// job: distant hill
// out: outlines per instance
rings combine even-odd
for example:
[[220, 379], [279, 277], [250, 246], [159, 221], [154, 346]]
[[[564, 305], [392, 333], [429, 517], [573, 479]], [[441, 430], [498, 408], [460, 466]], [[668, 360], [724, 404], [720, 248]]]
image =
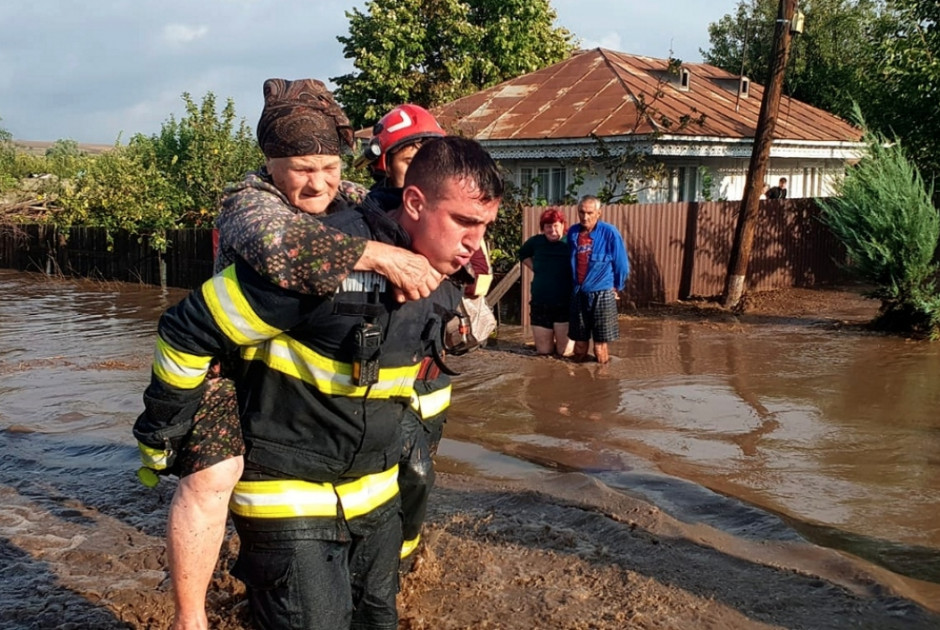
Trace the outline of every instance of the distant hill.
[[[47, 149], [53, 146], [56, 142], [44, 141], [36, 141], [22, 140], [14, 139], [13, 143], [16, 149], [32, 155], [45, 155]], [[78, 143], [79, 150], [89, 154], [99, 154], [107, 151], [113, 148], [113, 145], [91, 144]]]

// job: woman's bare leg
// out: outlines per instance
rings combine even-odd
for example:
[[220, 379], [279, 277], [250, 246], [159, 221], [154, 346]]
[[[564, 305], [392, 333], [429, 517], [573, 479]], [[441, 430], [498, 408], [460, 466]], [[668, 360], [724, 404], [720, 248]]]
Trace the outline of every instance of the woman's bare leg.
[[537, 353], [545, 355], [550, 354], [554, 351], [554, 331], [551, 329], [538, 326], [532, 326], [533, 335], [535, 346]]
[[235, 485], [241, 476], [244, 464], [243, 457], [238, 456], [183, 477], [180, 481], [170, 506], [167, 530], [167, 549], [171, 583], [175, 607], [175, 618], [170, 630], [207, 630], [208, 625], [205, 607], [207, 590], [217, 563], [221, 546], [225, 533], [229, 500]]
[[555, 340], [555, 350], [558, 355], [564, 357], [568, 357], [572, 355], [574, 346], [574, 342], [569, 339], [567, 334], [569, 325], [566, 321], [565, 323], [555, 323], [553, 328]]

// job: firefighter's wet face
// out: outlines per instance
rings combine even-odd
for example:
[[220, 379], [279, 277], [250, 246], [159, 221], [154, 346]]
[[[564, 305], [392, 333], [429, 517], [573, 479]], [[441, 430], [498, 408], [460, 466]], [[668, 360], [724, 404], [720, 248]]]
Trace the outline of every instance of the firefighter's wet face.
[[404, 186], [405, 175], [415, 154], [421, 146], [421, 142], [405, 146], [386, 157], [388, 169], [387, 173], [388, 185], [394, 188], [400, 188]]
[[448, 178], [434, 190], [426, 193], [415, 186], [408, 186], [403, 193], [403, 205], [407, 219], [405, 226], [412, 238], [413, 250], [425, 256], [436, 270], [444, 274], [451, 274], [470, 261], [471, 256], [480, 246], [488, 225], [496, 220], [500, 199], [481, 201], [479, 189], [470, 178]]

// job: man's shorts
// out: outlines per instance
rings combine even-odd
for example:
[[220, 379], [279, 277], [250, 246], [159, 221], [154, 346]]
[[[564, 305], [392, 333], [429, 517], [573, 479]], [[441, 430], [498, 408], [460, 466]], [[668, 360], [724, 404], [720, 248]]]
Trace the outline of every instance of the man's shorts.
[[596, 343], [603, 343], [619, 339], [619, 328], [616, 295], [614, 289], [586, 293], [578, 292], [573, 298], [571, 304], [569, 329], [568, 334], [569, 338], [575, 341], [588, 341], [592, 338]]
[[568, 323], [570, 315], [570, 306], [567, 304], [547, 304], [530, 302], [530, 325], [538, 327], [552, 329], [556, 323]]
[[238, 406], [234, 382], [224, 377], [215, 377], [206, 379], [206, 388], [198, 410], [194, 417], [194, 426], [183, 442], [178, 457], [181, 478], [209, 467], [225, 460], [244, 455], [245, 451], [238, 411]]

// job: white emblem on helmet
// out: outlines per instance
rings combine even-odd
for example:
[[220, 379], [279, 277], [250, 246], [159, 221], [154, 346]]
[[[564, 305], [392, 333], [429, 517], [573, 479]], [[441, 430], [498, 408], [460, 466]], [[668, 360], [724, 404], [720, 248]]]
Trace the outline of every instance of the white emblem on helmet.
[[387, 128], [387, 132], [392, 133], [405, 128], [412, 126], [413, 122], [409, 115], [403, 110], [399, 111], [402, 121]]

